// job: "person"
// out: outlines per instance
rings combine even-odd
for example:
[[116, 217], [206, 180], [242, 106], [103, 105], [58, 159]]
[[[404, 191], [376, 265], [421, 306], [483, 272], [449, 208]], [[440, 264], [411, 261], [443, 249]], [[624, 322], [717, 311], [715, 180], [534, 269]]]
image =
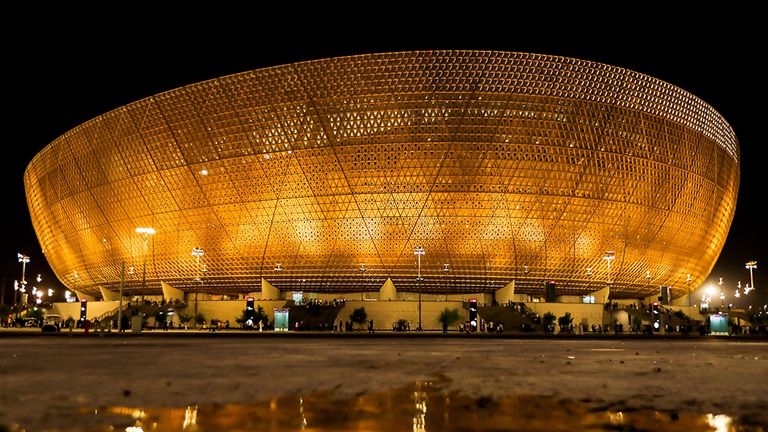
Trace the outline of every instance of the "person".
[[128, 318], [126, 314], [123, 314], [120, 320], [120, 332], [124, 333], [125, 331], [129, 326], [129, 322]]
[[504, 326], [502, 322], [498, 322], [497, 327], [497, 333], [502, 334], [504, 329]]
[[369, 334], [370, 333], [374, 333], [374, 322], [372, 318], [369, 322], [368, 327]]
[[92, 324], [91, 321], [86, 319], [83, 323], [83, 327], [85, 334], [88, 334]]
[[448, 329], [448, 325], [446, 321], [443, 321], [442, 325], [442, 329], [444, 334], [447, 334]]

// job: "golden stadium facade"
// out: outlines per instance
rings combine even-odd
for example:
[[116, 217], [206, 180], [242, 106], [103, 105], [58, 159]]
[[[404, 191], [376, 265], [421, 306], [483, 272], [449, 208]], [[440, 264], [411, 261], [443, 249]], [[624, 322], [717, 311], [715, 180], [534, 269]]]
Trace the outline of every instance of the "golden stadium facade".
[[[614, 297], [643, 297], [671, 285], [675, 298], [698, 286], [710, 272], [722, 248], [734, 214], [739, 181], [739, 148], [733, 129], [711, 106], [684, 90], [644, 74], [584, 60], [536, 54], [476, 51], [426, 51], [364, 55], [311, 61], [245, 72], [179, 88], [120, 107], [70, 130], [43, 149], [24, 172], [27, 200], [36, 233], [51, 267], [66, 286], [90, 293], [119, 287], [123, 262], [127, 293], [138, 293], [146, 274], [146, 293], [160, 293], [160, 280], [189, 292], [203, 273], [205, 290], [216, 294], [257, 291], [263, 277], [279, 289], [324, 292], [376, 290], [390, 277], [399, 291], [491, 292], [515, 280], [516, 292], [542, 293], [544, 280], [556, 280], [558, 294], [583, 294], [604, 287], [610, 278]], [[422, 245], [420, 283], [413, 250]], [[136, 232], [136, 227], [153, 227], [157, 234], [146, 238]], [[205, 250], [200, 267], [190, 251], [197, 246]], [[609, 275], [606, 251], [614, 252]]]

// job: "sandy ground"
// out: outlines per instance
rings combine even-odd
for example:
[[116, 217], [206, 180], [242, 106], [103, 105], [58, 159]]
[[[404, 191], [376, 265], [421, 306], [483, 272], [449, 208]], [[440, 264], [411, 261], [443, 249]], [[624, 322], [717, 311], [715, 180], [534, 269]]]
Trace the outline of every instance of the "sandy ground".
[[475, 396], [541, 395], [578, 400], [611, 410], [653, 409], [730, 415], [750, 425], [768, 425], [768, 340], [743, 342], [717, 338], [703, 338], [690, 340], [634, 339], [510, 339], [394, 337], [262, 337], [253, 333], [245, 337], [211, 335], [206, 337], [111, 336], [71, 337], [4, 337], [0, 334], [0, 426], [8, 430], [67, 429], [84, 423], [76, 408], [107, 406], [182, 407], [189, 405], [255, 402], [278, 396], [330, 389], [341, 396], [380, 391], [424, 380], [448, 381], [450, 388]]

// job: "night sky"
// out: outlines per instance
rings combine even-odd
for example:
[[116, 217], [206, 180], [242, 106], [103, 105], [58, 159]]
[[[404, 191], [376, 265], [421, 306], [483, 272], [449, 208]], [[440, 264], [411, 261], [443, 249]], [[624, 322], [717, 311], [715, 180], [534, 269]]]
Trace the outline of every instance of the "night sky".
[[[239, 23], [210, 24], [216, 20], [195, 19], [186, 23], [178, 16], [170, 28], [163, 19], [125, 24], [106, 22], [96, 26], [84, 20], [45, 26], [43, 42], [28, 42], [23, 35], [2, 30], [5, 87], [3, 101], [6, 112], [3, 147], [5, 151], [2, 179], [4, 237], [0, 243], [0, 280], [5, 289], [5, 303], [12, 297], [14, 279], [20, 279], [21, 264], [16, 261], [17, 251], [31, 256], [26, 278], [29, 282], [40, 272], [45, 281], [39, 286], [61, 288], [44, 258], [32, 228], [24, 196], [23, 171], [33, 156], [55, 138], [85, 121], [120, 106], [157, 93], [210, 78], [273, 65], [342, 55], [421, 49], [473, 49], [534, 52], [575, 57], [611, 64], [645, 73], [679, 86], [699, 97], [717, 109], [733, 127], [741, 146], [741, 180], [736, 215], [725, 247], [709, 280], [724, 278], [730, 303], [737, 279], [746, 284], [750, 277], [743, 264], [749, 260], [758, 260], [755, 282], [758, 290], [749, 295], [749, 303], [762, 305], [766, 302], [768, 258], [764, 248], [768, 232], [760, 212], [766, 175], [760, 168], [765, 159], [765, 72], [759, 64], [765, 58], [764, 35], [757, 32], [758, 13], [713, 10], [707, 19], [678, 16], [662, 19], [664, 11], [649, 11], [608, 24], [603, 20], [546, 23], [533, 18], [518, 25], [499, 16], [494, 22], [455, 27], [447, 17], [436, 17], [427, 24], [414, 19], [383, 24], [363, 21], [351, 26], [349, 22], [330, 22], [325, 26], [302, 25], [294, 43], [284, 34], [267, 31], [258, 23], [241, 18]], [[737, 22], [735, 31], [720, 23]], [[28, 34], [41, 29], [29, 27]], [[285, 26], [298, 26], [285, 21]]]

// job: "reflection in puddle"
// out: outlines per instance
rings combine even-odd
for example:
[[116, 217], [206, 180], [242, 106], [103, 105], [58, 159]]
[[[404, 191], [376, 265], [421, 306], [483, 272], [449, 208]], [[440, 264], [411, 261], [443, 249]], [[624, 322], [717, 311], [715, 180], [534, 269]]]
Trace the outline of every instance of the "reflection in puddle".
[[690, 432], [705, 431], [727, 432], [732, 431], [763, 431], [758, 427], [740, 425], [727, 415], [672, 413], [649, 410], [626, 411], [622, 412], [596, 410], [585, 403], [559, 400], [542, 396], [510, 396], [501, 398], [473, 397], [445, 390], [442, 385], [429, 382], [420, 382], [414, 386], [345, 398], [339, 397], [331, 392], [316, 392], [300, 396], [285, 396], [251, 404], [208, 405], [168, 408], [111, 407], [83, 410], [82, 415], [90, 416], [104, 427], [81, 429], [86, 431], [167, 432], [249, 431], [383, 431], [390, 432], [411, 430], [415, 432], [500, 430], [541, 431], [661, 430]]

